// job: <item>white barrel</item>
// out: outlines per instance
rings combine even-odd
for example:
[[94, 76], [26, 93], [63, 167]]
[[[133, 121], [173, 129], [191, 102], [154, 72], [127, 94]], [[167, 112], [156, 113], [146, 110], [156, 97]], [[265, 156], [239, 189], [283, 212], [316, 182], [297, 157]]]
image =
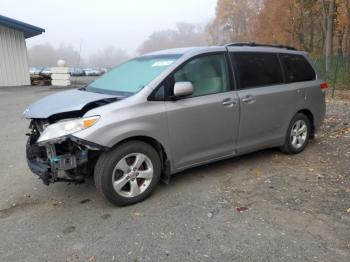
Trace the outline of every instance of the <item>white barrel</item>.
[[52, 74], [51, 77], [52, 80], [68, 80], [70, 79], [70, 75], [68, 74]]
[[53, 86], [67, 86], [71, 84], [70, 80], [52, 80], [51, 83]]

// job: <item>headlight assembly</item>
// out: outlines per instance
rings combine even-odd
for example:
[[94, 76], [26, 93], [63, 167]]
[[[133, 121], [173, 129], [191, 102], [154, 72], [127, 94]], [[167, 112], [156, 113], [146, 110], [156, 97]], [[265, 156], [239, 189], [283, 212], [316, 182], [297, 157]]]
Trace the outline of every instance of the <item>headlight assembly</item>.
[[40, 136], [37, 142], [39, 143], [53, 139], [55, 139], [68, 135], [72, 134], [90, 127], [94, 125], [98, 120], [101, 116], [93, 116], [91, 117], [82, 118], [67, 120], [63, 120], [48, 126], [46, 128]]

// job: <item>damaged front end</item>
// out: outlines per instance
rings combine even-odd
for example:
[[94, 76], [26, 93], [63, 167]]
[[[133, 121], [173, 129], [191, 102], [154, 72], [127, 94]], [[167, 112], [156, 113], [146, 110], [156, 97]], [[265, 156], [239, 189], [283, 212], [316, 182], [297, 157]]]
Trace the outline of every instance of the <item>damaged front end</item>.
[[38, 142], [39, 138], [43, 133], [45, 129], [49, 126], [49, 122], [41, 119], [33, 119], [30, 124], [26, 149], [27, 160], [30, 170], [41, 178], [45, 185], [56, 182], [69, 182], [82, 183], [86, 177], [92, 175], [94, 166], [98, 157], [105, 148], [102, 146], [86, 141], [77, 138], [71, 135], [62, 136], [58, 139], [41, 142]]

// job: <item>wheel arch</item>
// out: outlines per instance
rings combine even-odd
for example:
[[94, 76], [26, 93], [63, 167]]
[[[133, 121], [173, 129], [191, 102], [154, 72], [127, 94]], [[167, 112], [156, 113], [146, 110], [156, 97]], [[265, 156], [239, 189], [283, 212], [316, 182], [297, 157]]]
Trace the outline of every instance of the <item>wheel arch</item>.
[[170, 167], [170, 162], [169, 155], [164, 146], [156, 139], [152, 137], [143, 135], [134, 135], [136, 136], [131, 136], [120, 141], [115, 144], [112, 148], [118, 147], [118, 146], [127, 142], [134, 141], [141, 141], [153, 147], [157, 152], [158, 153], [161, 160], [162, 166], [162, 172], [161, 179], [166, 183], [168, 183], [170, 178], [170, 172], [171, 174]]
[[310, 122], [311, 128], [310, 137], [313, 138], [315, 134], [315, 124], [314, 120], [315, 121], [313, 113], [308, 109], [305, 108], [300, 110], [296, 113], [298, 114], [299, 113], [306, 115]]

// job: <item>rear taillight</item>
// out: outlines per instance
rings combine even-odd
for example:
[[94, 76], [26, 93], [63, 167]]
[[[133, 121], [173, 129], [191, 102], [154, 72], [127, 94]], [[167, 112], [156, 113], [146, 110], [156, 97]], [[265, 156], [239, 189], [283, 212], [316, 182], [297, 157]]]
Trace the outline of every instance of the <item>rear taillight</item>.
[[321, 90], [326, 90], [328, 88], [328, 84], [325, 82], [323, 83], [321, 83], [320, 86]]

